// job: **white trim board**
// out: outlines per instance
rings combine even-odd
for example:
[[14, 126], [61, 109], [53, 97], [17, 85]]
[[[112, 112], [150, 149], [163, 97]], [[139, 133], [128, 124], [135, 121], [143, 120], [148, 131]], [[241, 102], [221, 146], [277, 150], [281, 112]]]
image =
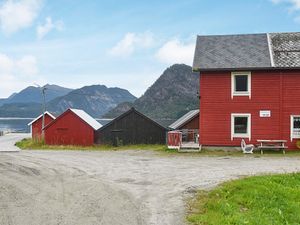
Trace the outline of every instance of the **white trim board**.
[[290, 139], [292, 143], [293, 139], [300, 139], [300, 135], [298, 136], [297, 134], [296, 137], [293, 133], [294, 124], [293, 123], [294, 117], [300, 117], [300, 115], [290, 115]]
[[[241, 71], [237, 72], [231, 72], [231, 98], [233, 99], [234, 96], [249, 96], [249, 99], [251, 99], [251, 72], [249, 71]], [[248, 91], [246, 92], [235, 92], [235, 76], [237, 76], [238, 75], [247, 75], [248, 77]]]
[[[233, 140], [233, 138], [248, 138], [250, 142], [251, 138], [251, 114], [249, 113], [232, 113], [231, 116], [231, 140]], [[234, 134], [234, 118], [237, 117], [247, 117], [248, 119], [247, 133], [245, 134]]]
[[269, 51], [270, 57], [271, 66], [274, 67], [274, 65], [273, 52], [271, 38], [269, 33], [267, 33], [267, 38]]

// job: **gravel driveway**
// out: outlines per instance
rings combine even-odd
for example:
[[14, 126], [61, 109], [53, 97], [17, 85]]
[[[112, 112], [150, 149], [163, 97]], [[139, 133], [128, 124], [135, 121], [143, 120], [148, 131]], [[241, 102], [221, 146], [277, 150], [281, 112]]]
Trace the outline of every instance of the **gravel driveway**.
[[[26, 225], [57, 224], [87, 225], [91, 224], [116, 225], [152, 224], [159, 225], [168, 224], [173, 225], [184, 224], [184, 213], [186, 197], [190, 196], [197, 189], [205, 189], [213, 187], [224, 181], [237, 178], [244, 175], [250, 175], [262, 173], [278, 173], [300, 171], [300, 157], [293, 158], [284, 156], [274, 157], [256, 157], [247, 155], [243, 157], [205, 157], [180, 154], [166, 156], [152, 151], [100, 151], [96, 152], [82, 151], [22, 151], [8, 153], [0, 152], [0, 224]], [[16, 136], [10, 140], [11, 144], [20, 137]], [[0, 147], [5, 138], [0, 137]]]

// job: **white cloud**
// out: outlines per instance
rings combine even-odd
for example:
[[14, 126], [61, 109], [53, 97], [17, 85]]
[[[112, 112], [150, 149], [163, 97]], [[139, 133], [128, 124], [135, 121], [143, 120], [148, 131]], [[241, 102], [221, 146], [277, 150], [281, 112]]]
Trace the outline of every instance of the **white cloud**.
[[16, 32], [21, 29], [31, 26], [34, 20], [37, 16], [40, 10], [42, 4], [41, 0], [21, 0], [17, 1], [13, 0], [7, 0], [0, 4], [0, 26], [2, 31], [7, 35], [9, 35]]
[[36, 82], [39, 83], [44, 82], [43, 78], [38, 76], [38, 72], [37, 61], [35, 57], [31, 55], [26, 55], [19, 59], [14, 59], [4, 54], [0, 54], [0, 97], [6, 97], [14, 92], [19, 90]]
[[[300, 9], [300, 0], [269, 0], [274, 4], [282, 4], [286, 5], [287, 9], [289, 13], [294, 13], [298, 14], [297, 13]], [[296, 23], [300, 23], [300, 18], [299, 14], [295, 16], [294, 20]]]
[[153, 34], [150, 32], [146, 32], [144, 33], [127, 33], [113, 48], [109, 50], [109, 54], [115, 56], [130, 56], [135, 50], [143, 48], [148, 48], [152, 46], [153, 46], [154, 42]]
[[296, 11], [300, 10], [300, 0], [269, 0], [274, 4], [281, 4], [283, 3], [289, 5], [289, 7], [288, 8], [290, 12]]
[[52, 22], [52, 18], [51, 17], [47, 17], [45, 23], [46, 24], [40, 25], [37, 28], [37, 38], [40, 40], [52, 30], [54, 29], [60, 31], [63, 29], [63, 23], [62, 21], [58, 21]]
[[275, 4], [286, 3], [290, 5], [290, 10], [300, 10], [300, 0], [271, 0], [271, 2]]
[[194, 40], [190, 42], [186, 43], [184, 43], [177, 39], [174, 39], [167, 42], [157, 51], [156, 55], [155, 55], [158, 60], [164, 63], [170, 64], [179, 63], [184, 63], [188, 65], [191, 65], [193, 60], [193, 56], [195, 48], [195, 42]]

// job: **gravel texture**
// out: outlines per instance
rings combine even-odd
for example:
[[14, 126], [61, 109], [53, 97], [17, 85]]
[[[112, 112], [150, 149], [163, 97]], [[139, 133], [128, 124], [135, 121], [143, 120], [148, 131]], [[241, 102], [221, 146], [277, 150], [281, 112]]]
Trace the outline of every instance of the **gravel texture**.
[[[99, 151], [95, 152], [87, 151], [35, 151], [5, 152], [0, 152], [0, 224], [24, 225], [55, 224], [90, 225], [98, 224], [109, 225], [113, 224], [132, 225], [136, 224], [175, 225], [184, 224], [185, 206], [186, 198], [194, 194], [197, 189], [209, 189], [224, 181], [238, 178], [242, 176], [266, 173], [279, 173], [300, 171], [300, 158], [283, 156], [273, 157], [257, 157], [246, 155], [242, 157], [205, 157], [200, 155], [194, 156], [185, 154], [165, 155], [150, 151]], [[13, 145], [15, 141], [23, 137], [18, 135], [11, 135], [8, 141], [6, 136], [0, 138], [0, 148], [3, 149], [2, 143]]]

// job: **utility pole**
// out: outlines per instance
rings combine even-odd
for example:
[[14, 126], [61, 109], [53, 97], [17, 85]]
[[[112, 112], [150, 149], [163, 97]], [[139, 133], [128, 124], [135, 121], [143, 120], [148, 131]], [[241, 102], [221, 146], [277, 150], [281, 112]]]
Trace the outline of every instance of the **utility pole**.
[[41, 88], [43, 99], [43, 110], [42, 125], [42, 138], [44, 138], [44, 134], [45, 120], [46, 105], [45, 98], [45, 92], [47, 88], [44, 86], [42, 87]]
[[45, 98], [45, 92], [47, 89], [45, 86], [41, 87], [41, 86], [35, 83], [35, 85], [39, 87], [40, 88], [43, 100], [43, 105], [42, 109], [43, 108], [42, 123], [42, 138], [44, 138], [44, 134], [45, 120], [46, 105]]

